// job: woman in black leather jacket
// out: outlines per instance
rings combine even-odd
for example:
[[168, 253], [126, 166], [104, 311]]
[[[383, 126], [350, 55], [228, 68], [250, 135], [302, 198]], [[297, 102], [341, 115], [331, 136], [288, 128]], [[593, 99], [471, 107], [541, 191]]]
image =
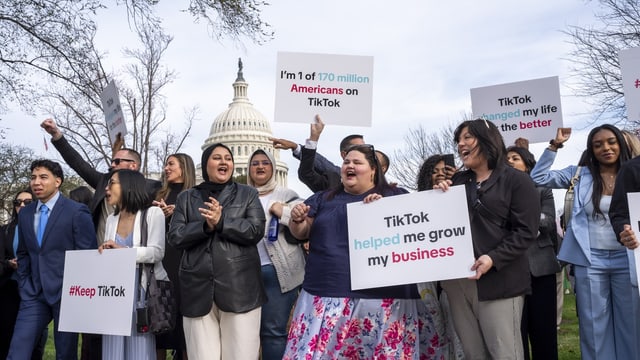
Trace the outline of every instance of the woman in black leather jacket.
[[178, 195], [168, 236], [169, 243], [176, 248], [183, 251], [179, 271], [181, 302], [188, 359], [257, 359], [260, 345], [259, 330], [260, 326], [261, 306], [266, 300], [261, 278], [261, 265], [256, 245], [264, 236], [265, 216], [256, 189], [235, 183], [231, 178], [234, 172], [233, 157], [229, 147], [217, 142], [203, 151], [201, 165], [204, 182]]

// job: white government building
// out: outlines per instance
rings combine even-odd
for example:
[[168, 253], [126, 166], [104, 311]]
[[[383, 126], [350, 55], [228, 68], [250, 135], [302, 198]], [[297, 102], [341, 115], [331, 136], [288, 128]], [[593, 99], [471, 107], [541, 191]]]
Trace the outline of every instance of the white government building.
[[[250, 156], [255, 150], [262, 149], [273, 154], [276, 161], [274, 168], [278, 184], [285, 187], [287, 186], [288, 167], [286, 163], [280, 160], [280, 150], [274, 148], [269, 138], [273, 136], [269, 121], [261, 112], [254, 108], [247, 95], [248, 84], [243, 77], [241, 59], [239, 59], [237, 77], [233, 85], [234, 94], [233, 99], [228, 108], [217, 116], [211, 126], [209, 135], [201, 147], [203, 149], [214, 143], [222, 143], [230, 148], [234, 157], [235, 169], [233, 176], [248, 175], [247, 164]], [[196, 183], [202, 181], [199, 169], [196, 173], [198, 178]]]

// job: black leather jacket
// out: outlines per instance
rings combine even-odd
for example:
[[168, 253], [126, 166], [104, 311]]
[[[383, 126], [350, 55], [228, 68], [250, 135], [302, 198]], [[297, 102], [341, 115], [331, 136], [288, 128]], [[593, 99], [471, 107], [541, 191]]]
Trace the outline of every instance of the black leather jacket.
[[265, 215], [256, 189], [243, 185], [232, 183], [223, 189], [217, 199], [223, 207], [221, 219], [213, 233], [205, 232], [205, 222], [198, 210], [205, 206], [199, 190], [191, 189], [178, 194], [168, 236], [169, 244], [182, 251], [179, 272], [181, 299], [181, 313], [187, 317], [199, 317], [209, 313], [214, 302], [224, 312], [244, 313], [259, 307], [267, 301], [261, 278], [261, 263], [256, 245], [264, 235]]

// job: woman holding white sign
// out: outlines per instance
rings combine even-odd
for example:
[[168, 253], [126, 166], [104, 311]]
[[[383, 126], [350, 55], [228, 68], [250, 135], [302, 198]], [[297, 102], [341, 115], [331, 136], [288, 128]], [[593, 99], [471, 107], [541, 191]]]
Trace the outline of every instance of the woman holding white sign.
[[420, 299], [415, 285], [405, 285], [359, 290], [351, 290], [347, 220], [347, 203], [363, 201], [367, 203], [388, 196], [404, 193], [405, 189], [389, 186], [385, 180], [372, 145], [354, 145], [346, 152], [341, 169], [341, 184], [337, 188], [317, 193], [292, 209], [289, 226], [295, 238], [309, 238], [310, 245], [302, 291], [299, 296], [291, 322], [289, 338], [283, 359], [326, 358], [357, 358], [370, 359], [375, 358], [398, 359], [441, 358], [440, 350], [432, 345], [438, 341], [431, 317]]
[[537, 236], [540, 210], [540, 201], [534, 185], [527, 174], [511, 168], [506, 161], [506, 149], [500, 132], [492, 122], [478, 119], [464, 122], [457, 127], [454, 133], [459, 155], [466, 170], [455, 173], [451, 180], [442, 180], [436, 187], [446, 190], [452, 185], [463, 185], [466, 189], [473, 245], [476, 259], [470, 270], [477, 272], [472, 278], [442, 281], [441, 285], [448, 295], [456, 331], [461, 340], [466, 359], [520, 359], [524, 357], [520, 328], [524, 295], [531, 292], [529, 268], [526, 252]]
[[[105, 229], [105, 242], [97, 249], [102, 253], [105, 249], [136, 248], [136, 296], [134, 302], [134, 308], [144, 307], [147, 275], [138, 268], [143, 264], [153, 264], [153, 270], [157, 280], [169, 280], [162, 264], [165, 248], [165, 222], [163, 212], [159, 207], [151, 206], [152, 200], [145, 189], [146, 181], [141, 172], [129, 170], [116, 170], [109, 179], [105, 192], [107, 203], [111, 206], [115, 206], [115, 211], [107, 219]], [[132, 309], [133, 325], [131, 336], [104, 335], [102, 343], [102, 354], [104, 359], [114, 360], [155, 359], [156, 355], [154, 334], [148, 331], [138, 332], [135, 314], [136, 309]], [[146, 216], [147, 233], [143, 235], [142, 231], [142, 216]], [[141, 246], [143, 236], [147, 238], [147, 246]]]
[[626, 250], [617, 240], [616, 235], [609, 221], [609, 209], [617, 175], [622, 164], [631, 158], [630, 151], [620, 130], [613, 125], [605, 124], [591, 129], [587, 139], [587, 147], [578, 166], [570, 166], [560, 170], [550, 170], [558, 151], [570, 137], [570, 128], [559, 128], [556, 134], [532, 171], [531, 176], [538, 186], [568, 189], [577, 170], [581, 169], [574, 190], [574, 199], [572, 209], [558, 257], [561, 260], [574, 265], [576, 298], [579, 321], [581, 359], [639, 359], [636, 345], [639, 335], [636, 330], [639, 319], [638, 309], [639, 297], [637, 289], [631, 286], [630, 268]]

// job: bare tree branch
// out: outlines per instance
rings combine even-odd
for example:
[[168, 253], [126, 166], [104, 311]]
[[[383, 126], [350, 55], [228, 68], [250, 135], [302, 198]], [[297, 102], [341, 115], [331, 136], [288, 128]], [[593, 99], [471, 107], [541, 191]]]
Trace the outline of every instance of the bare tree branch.
[[457, 148], [453, 140], [453, 132], [458, 124], [451, 124], [447, 125], [435, 132], [430, 132], [423, 123], [411, 129], [403, 136], [405, 147], [399, 150], [394, 150], [393, 158], [389, 172], [392, 177], [398, 180], [400, 186], [413, 190], [417, 190], [417, 178], [418, 172], [424, 160], [433, 155], [440, 154], [457, 153]]
[[609, 121], [627, 128], [637, 128], [640, 124], [629, 124], [626, 120], [626, 112], [619, 60], [619, 50], [640, 46], [640, 3], [635, 0], [600, 0], [603, 11], [595, 16], [601, 21], [599, 25], [590, 27], [572, 26], [564, 32], [571, 37], [571, 41], [575, 47], [568, 59], [572, 64], [572, 73], [575, 80], [572, 85], [573, 89], [578, 96], [585, 97], [595, 110], [594, 122], [601, 119]]

